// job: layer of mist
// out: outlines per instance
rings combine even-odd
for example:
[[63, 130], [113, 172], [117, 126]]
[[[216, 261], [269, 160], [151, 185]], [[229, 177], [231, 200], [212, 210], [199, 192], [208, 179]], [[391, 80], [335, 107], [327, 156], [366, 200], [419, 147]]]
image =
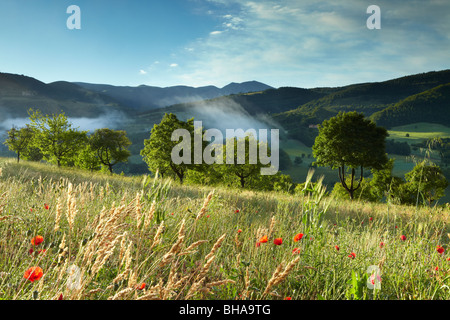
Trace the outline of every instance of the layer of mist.
[[273, 121], [271, 118], [264, 114], [258, 115], [250, 115], [242, 106], [231, 99], [219, 99], [221, 100], [209, 101], [202, 101], [188, 107], [189, 109], [186, 113], [184, 120], [194, 117], [194, 121], [202, 121], [202, 125], [206, 129], [212, 128], [217, 129], [225, 133], [227, 129], [241, 129], [245, 131], [249, 129], [254, 129], [258, 131], [260, 129], [278, 129], [283, 130], [281, 126]]
[[[97, 118], [77, 117], [68, 117], [68, 121], [72, 124], [72, 128], [76, 128], [81, 131], [89, 131], [93, 132], [94, 130], [102, 128], [119, 129], [123, 124], [126, 118], [124, 114], [120, 112], [110, 112], [99, 115]], [[31, 122], [29, 118], [16, 118], [12, 117], [8, 118], [5, 118], [5, 115], [0, 115], [0, 134], [11, 129], [12, 127], [21, 128], [25, 126], [26, 124], [30, 124]]]

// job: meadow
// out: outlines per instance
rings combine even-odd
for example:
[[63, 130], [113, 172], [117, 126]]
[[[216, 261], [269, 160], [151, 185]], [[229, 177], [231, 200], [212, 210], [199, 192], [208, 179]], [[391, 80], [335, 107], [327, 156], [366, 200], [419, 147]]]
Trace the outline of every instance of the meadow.
[[[221, 187], [211, 188], [180, 184], [174, 181], [148, 176], [127, 177], [22, 161], [19, 165], [12, 159], [0, 158], [0, 300], [285, 300], [343, 300], [348, 299], [407, 300], [450, 299], [450, 264], [448, 252], [449, 235], [448, 224], [450, 209], [446, 207], [414, 207], [336, 200], [327, 196], [318, 176], [309, 174], [306, 180], [319, 183], [309, 184], [301, 195], [244, 190]], [[376, 274], [367, 270], [378, 270]]]

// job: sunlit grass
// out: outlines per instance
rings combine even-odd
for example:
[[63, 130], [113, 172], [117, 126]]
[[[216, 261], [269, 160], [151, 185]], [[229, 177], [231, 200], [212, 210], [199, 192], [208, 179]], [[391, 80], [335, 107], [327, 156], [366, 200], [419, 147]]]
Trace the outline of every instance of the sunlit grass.
[[[294, 196], [282, 193], [264, 192], [218, 187], [214, 189], [179, 184], [175, 181], [138, 177], [125, 177], [25, 162], [18, 164], [11, 160], [0, 159], [2, 174], [0, 180], [0, 299], [91, 299], [97, 300], [116, 299], [252, 299], [347, 299], [353, 270], [362, 276], [369, 266], [379, 266], [382, 273], [381, 289], [376, 295], [364, 284], [362, 299], [450, 299], [449, 291], [448, 230], [449, 209], [441, 207], [422, 208], [339, 200], [321, 196], [320, 188], [309, 194]], [[24, 278], [24, 272], [34, 265], [43, 269], [43, 277], [33, 282]], [[42, 244], [31, 246], [31, 239], [39, 234], [45, 239]], [[436, 250], [436, 245], [442, 245], [446, 251], [441, 255]], [[258, 243], [263, 235], [268, 237], [268, 243]], [[303, 238], [295, 243], [294, 236], [303, 233]], [[274, 238], [282, 238], [282, 245], [274, 244]], [[407, 236], [405, 241], [400, 239], [401, 234]], [[353, 251], [355, 259], [348, 257]]]

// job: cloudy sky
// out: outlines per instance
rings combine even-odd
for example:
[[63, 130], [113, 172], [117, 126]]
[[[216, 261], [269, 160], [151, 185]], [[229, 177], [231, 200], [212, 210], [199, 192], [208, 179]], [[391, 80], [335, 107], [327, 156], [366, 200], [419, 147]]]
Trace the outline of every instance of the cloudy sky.
[[[23, 74], [36, 78], [47, 83], [60, 80], [135, 86], [143, 84], [163, 87], [177, 85], [201, 86], [212, 85], [222, 87], [229, 83], [256, 80], [275, 87], [292, 86], [305, 88], [344, 85], [353, 83], [381, 81], [412, 74], [450, 68], [450, 0], [377, 0], [373, 1], [355, 0], [324, 1], [316, 0], [133, 0], [0, 0], [0, 72]], [[368, 30], [366, 23], [370, 15], [366, 9], [371, 5], [378, 5], [381, 10], [381, 30]], [[81, 30], [69, 30], [66, 21], [71, 15], [66, 12], [69, 5], [77, 5], [81, 11]]]

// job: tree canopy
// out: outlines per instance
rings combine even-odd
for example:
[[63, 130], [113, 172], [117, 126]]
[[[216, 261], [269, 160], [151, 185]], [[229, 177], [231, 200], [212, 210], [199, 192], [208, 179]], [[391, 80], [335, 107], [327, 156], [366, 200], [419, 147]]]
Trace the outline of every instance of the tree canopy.
[[[113, 173], [113, 166], [120, 162], [125, 162], [131, 154], [127, 148], [131, 145], [131, 141], [127, 137], [125, 131], [115, 130], [104, 128], [95, 130], [93, 134], [90, 138], [90, 144], [92, 149], [97, 155], [99, 160], [103, 165], [107, 166], [110, 172]], [[88, 162], [93, 165], [95, 160], [87, 158]]]
[[30, 151], [30, 146], [33, 140], [34, 136], [33, 128], [28, 124], [22, 128], [17, 128], [13, 127], [12, 129], [8, 131], [8, 137], [5, 141], [4, 144], [8, 146], [9, 150], [13, 151], [17, 153], [17, 162], [20, 162], [20, 158], [22, 154], [26, 154], [29, 149]]
[[[362, 113], [354, 112], [345, 113], [341, 112], [336, 116], [324, 121], [319, 127], [319, 134], [316, 138], [313, 147], [313, 154], [316, 159], [315, 165], [324, 166], [329, 166], [334, 169], [338, 168], [340, 181], [349, 194], [351, 199], [353, 199], [354, 191], [359, 188], [363, 179], [363, 168], [368, 168], [381, 169], [388, 160], [386, 153], [385, 141], [388, 134], [386, 129], [381, 127], [377, 127], [375, 123], [370, 120], [366, 119]], [[360, 168], [360, 178], [358, 184], [355, 186], [354, 176], [358, 167]], [[351, 168], [350, 186], [346, 180], [346, 167]]]
[[[178, 129], [186, 129], [192, 136], [194, 133], [194, 120], [193, 118], [186, 121], [187, 122], [178, 119], [175, 114], [168, 114], [166, 113], [159, 124], [154, 125], [151, 131], [149, 139], [144, 140], [144, 149], [142, 149], [140, 153], [152, 172], [160, 171], [161, 176], [175, 174], [182, 184], [188, 169], [193, 167], [193, 164], [185, 163], [175, 164], [172, 160], [172, 151], [179, 142], [171, 139], [173, 132]], [[193, 147], [190, 154], [186, 156], [191, 157], [193, 154]]]
[[87, 131], [79, 131], [71, 126], [73, 125], [68, 120], [64, 113], [50, 116], [48, 115], [44, 116], [40, 111], [34, 111], [30, 110], [30, 120], [35, 136], [34, 143], [41, 151], [44, 157], [44, 159], [50, 162], [56, 162], [59, 167], [62, 162], [68, 162], [72, 161], [80, 148], [86, 143], [87, 135]]

